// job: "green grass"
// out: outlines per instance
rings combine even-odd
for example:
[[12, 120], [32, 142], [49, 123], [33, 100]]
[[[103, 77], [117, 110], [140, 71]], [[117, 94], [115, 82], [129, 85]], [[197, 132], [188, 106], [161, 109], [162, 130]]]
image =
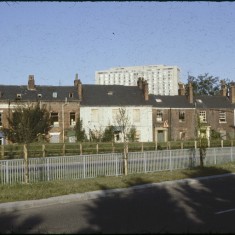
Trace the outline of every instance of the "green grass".
[[93, 179], [76, 180], [72, 180], [56, 181], [27, 184], [5, 185], [1, 185], [0, 188], [1, 193], [0, 196], [0, 203], [16, 201], [29, 200], [40, 199], [63, 195], [93, 191], [99, 190], [119, 188], [124, 188], [136, 185], [174, 180], [188, 178], [193, 178], [203, 176], [215, 175], [235, 172], [235, 162], [212, 167], [196, 168], [184, 170], [166, 171], [158, 172], [154, 173], [140, 174], [135, 174], [126, 176], [112, 177], [101, 177]]

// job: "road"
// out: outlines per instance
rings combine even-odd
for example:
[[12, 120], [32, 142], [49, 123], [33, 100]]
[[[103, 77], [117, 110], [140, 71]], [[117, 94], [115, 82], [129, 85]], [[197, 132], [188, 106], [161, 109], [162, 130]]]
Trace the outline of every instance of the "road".
[[0, 233], [23, 233], [27, 234], [38, 233], [96, 233], [139, 233], [143, 234], [156, 233], [235, 233], [235, 227], [234, 219], [235, 215], [235, 175], [231, 175], [225, 177], [199, 180], [201, 181], [181, 181], [159, 184], [150, 188], [125, 191], [117, 193], [113, 196], [103, 197], [87, 200], [80, 200], [73, 202], [61, 203], [33, 208], [23, 209], [12, 212], [1, 212], [0, 217], [1, 224], [0, 229]]

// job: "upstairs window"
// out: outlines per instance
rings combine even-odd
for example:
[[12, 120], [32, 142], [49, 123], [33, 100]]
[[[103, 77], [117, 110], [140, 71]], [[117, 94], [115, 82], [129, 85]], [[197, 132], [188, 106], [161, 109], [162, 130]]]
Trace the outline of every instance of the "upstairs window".
[[139, 123], [140, 121], [140, 110], [138, 109], [134, 109], [133, 112], [133, 122], [134, 122], [137, 123], [135, 122]]
[[199, 118], [200, 122], [205, 123], [206, 123], [206, 111], [200, 111], [199, 114]]
[[163, 122], [163, 114], [162, 110], [157, 110], [156, 121], [159, 122]]
[[179, 122], [184, 122], [185, 120], [185, 111], [179, 111]]
[[76, 125], [75, 116], [75, 112], [71, 112], [70, 115], [70, 126], [75, 126]]
[[58, 112], [52, 112], [51, 115], [51, 124], [55, 127], [59, 127], [59, 121]]
[[94, 122], [99, 122], [99, 112], [98, 111], [100, 110], [96, 109], [92, 109], [91, 112], [91, 121]]
[[219, 123], [226, 123], [226, 112], [224, 111], [220, 111], [219, 114]]
[[115, 123], [117, 119], [118, 113], [119, 115], [119, 110], [117, 109], [113, 109], [112, 111], [112, 115], [113, 123]]

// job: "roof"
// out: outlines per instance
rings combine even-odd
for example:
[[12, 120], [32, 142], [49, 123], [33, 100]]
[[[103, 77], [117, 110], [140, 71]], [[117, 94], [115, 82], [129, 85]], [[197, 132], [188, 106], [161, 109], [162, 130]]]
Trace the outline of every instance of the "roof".
[[135, 86], [112, 85], [88, 85], [84, 84], [82, 90], [82, 97], [81, 106], [134, 106], [151, 105], [149, 102], [144, 100], [144, 96], [142, 90]]
[[[77, 89], [75, 86], [35, 86], [36, 90], [29, 90], [28, 91], [27, 86], [18, 86], [0, 85], [0, 101], [13, 100], [19, 100], [19, 99], [23, 101], [36, 101], [40, 100], [45, 101], [45, 100], [58, 101], [64, 101], [67, 97], [67, 100], [73, 101], [74, 100], [79, 100]], [[17, 95], [21, 96], [21, 99], [19, 96], [17, 99]]]
[[178, 96], [180, 95], [172, 96], [168, 96], [154, 95], [150, 95], [150, 101], [153, 107], [170, 108], [194, 108], [194, 104], [190, 104], [186, 96]]
[[235, 106], [235, 104], [232, 104], [228, 97], [224, 96], [197, 96], [195, 97], [194, 98], [194, 102], [197, 108], [232, 108], [232, 110]]

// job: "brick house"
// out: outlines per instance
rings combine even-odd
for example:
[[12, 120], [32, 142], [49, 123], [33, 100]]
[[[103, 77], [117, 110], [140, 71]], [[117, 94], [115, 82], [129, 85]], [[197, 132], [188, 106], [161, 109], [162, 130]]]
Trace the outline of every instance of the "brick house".
[[229, 90], [229, 97], [227, 94], [227, 90], [223, 83], [222, 85], [220, 95], [214, 96], [198, 96], [193, 98], [193, 102], [194, 102], [197, 115], [201, 123], [202, 129], [204, 129], [204, 134], [208, 138], [210, 138], [211, 132], [215, 131], [220, 134], [221, 139], [234, 139], [235, 137], [234, 133], [235, 129], [234, 120], [235, 114], [234, 116], [235, 104], [235, 86], [232, 84]]
[[[214, 96], [198, 96], [194, 97], [192, 86], [190, 83], [187, 95], [183, 84], [179, 84], [179, 96], [162, 96], [150, 95], [150, 98], [153, 109], [153, 140], [159, 142], [164, 142], [172, 140], [191, 140], [197, 138], [200, 132], [207, 138], [211, 138], [212, 131], [219, 133], [222, 139], [230, 139], [235, 138], [235, 122], [234, 118], [235, 102], [235, 85], [232, 85], [229, 92], [229, 96], [227, 96], [226, 87], [222, 84], [220, 95]], [[199, 132], [199, 121], [200, 120], [201, 131]]]
[[[49, 133], [50, 142], [74, 141], [74, 134], [72, 130], [76, 122], [77, 118], [79, 118], [80, 100], [79, 92], [80, 86], [79, 87], [80, 81], [76, 75], [73, 86], [41, 86], [35, 85], [34, 75], [29, 75], [28, 84], [27, 86], [24, 85], [20, 86], [4, 85], [0, 85], [0, 127], [7, 127], [8, 123], [7, 118], [18, 105], [30, 104], [39, 102], [40, 106], [44, 106], [50, 113], [52, 118], [52, 127]], [[4, 137], [2, 132], [0, 132], [0, 138], [1, 144], [5, 144], [8, 142]]]

